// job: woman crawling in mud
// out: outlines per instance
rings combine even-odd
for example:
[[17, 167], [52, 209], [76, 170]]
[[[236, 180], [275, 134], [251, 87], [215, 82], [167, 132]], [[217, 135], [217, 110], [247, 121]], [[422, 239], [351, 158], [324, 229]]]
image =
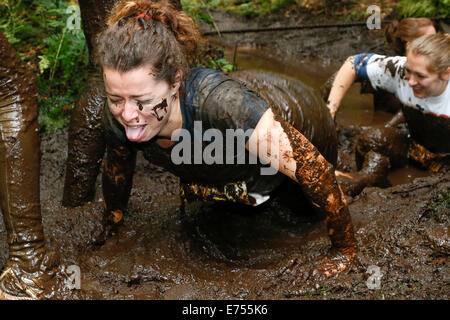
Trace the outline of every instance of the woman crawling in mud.
[[388, 57], [375, 54], [359, 54], [348, 58], [338, 72], [334, 81], [328, 98], [327, 105], [333, 118], [334, 118], [344, 96], [352, 84], [359, 79], [368, 80], [375, 89], [381, 88], [394, 94], [403, 103], [403, 114], [412, 140], [394, 127], [402, 122], [402, 117], [389, 122], [384, 129], [370, 129], [358, 138], [356, 149], [357, 162], [361, 163], [362, 158], [371, 150], [389, 158], [391, 166], [399, 167], [405, 164], [408, 158], [433, 171], [437, 172], [448, 159], [450, 148], [449, 140], [442, 137], [449, 137], [450, 129], [450, 85], [448, 85], [450, 74], [450, 35], [440, 33], [421, 36], [410, 43], [406, 50], [406, 57]]
[[[99, 34], [95, 48], [96, 61], [102, 69], [106, 98], [102, 115], [106, 141], [106, 154], [102, 177], [105, 206], [105, 218], [110, 225], [115, 226], [120, 223], [125, 213], [131, 189], [137, 151], [141, 150], [147, 160], [164, 168], [181, 178], [181, 196], [186, 200], [224, 200], [256, 206], [270, 197], [270, 193], [281, 181], [280, 177], [287, 177], [297, 182], [302, 191], [316, 208], [326, 214], [325, 222], [332, 245], [330, 255], [321, 260], [316, 275], [330, 276], [345, 270], [354, 257], [356, 248], [351, 219], [345, 197], [336, 180], [334, 170], [337, 154], [336, 134], [333, 122], [319, 96], [304, 86], [272, 75], [262, 76], [244, 72], [234, 75], [239, 81], [217, 71], [206, 69], [189, 69], [187, 60], [195, 54], [196, 46], [201, 37], [192, 19], [183, 12], [175, 10], [167, 2], [133, 1], [122, 1], [115, 6], [109, 17], [106, 29]], [[209, 133], [209, 141], [220, 136], [226, 137], [230, 129], [236, 133], [236, 140], [244, 141], [244, 160], [256, 154], [260, 163], [219, 161], [220, 155], [229, 160], [231, 150], [218, 147], [209, 153], [213, 161], [204, 156], [209, 148], [200, 142], [200, 151], [195, 137], [204, 137]], [[275, 175], [262, 175], [262, 169], [267, 169], [267, 163], [280, 172]], [[70, 202], [71, 190], [75, 183], [65, 185], [66, 204]], [[233, 147], [231, 157], [234, 161], [243, 155]], [[180, 152], [180, 145], [191, 145]], [[256, 88], [254, 92], [241, 82]], [[260, 152], [265, 147], [268, 152]]]

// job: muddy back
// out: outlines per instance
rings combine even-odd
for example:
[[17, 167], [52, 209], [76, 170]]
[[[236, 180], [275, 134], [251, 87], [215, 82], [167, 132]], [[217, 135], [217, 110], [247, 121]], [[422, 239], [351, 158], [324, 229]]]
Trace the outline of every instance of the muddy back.
[[280, 115], [283, 119], [291, 124], [316, 146], [323, 156], [332, 164], [336, 166], [337, 158], [337, 147], [338, 141], [335, 126], [330, 114], [318, 92], [300, 81], [286, 76], [265, 71], [263, 72], [255, 70], [236, 71], [229, 76], [243, 82], [248, 87], [257, 93], [272, 109], [276, 113]]

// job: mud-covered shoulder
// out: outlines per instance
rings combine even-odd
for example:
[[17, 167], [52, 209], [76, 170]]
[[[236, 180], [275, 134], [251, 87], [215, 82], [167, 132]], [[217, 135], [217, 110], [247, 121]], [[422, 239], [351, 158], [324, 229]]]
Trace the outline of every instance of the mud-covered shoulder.
[[204, 69], [195, 69], [191, 71], [191, 76], [186, 85], [186, 104], [192, 106], [194, 114], [194, 120], [198, 120], [203, 122], [203, 128], [214, 128], [219, 130], [224, 133], [228, 129], [239, 129], [246, 130], [255, 128], [260, 118], [269, 107], [260, 97], [241, 82], [219, 71]]

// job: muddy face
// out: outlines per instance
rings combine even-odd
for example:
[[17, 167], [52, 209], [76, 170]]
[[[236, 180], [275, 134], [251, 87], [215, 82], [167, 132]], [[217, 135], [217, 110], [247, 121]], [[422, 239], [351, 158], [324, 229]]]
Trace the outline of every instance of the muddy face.
[[109, 109], [117, 121], [124, 127], [126, 134], [128, 140], [134, 142], [143, 142], [148, 141], [158, 135], [167, 139], [171, 137], [173, 130], [181, 128], [181, 119], [179, 110], [180, 108], [179, 100], [174, 98], [178, 93], [180, 82], [171, 85], [166, 81], [157, 79], [153, 73], [148, 72], [153, 69], [148, 66], [142, 66], [123, 73], [110, 68], [104, 68], [103, 71], [105, 87], [108, 99], [108, 103]]

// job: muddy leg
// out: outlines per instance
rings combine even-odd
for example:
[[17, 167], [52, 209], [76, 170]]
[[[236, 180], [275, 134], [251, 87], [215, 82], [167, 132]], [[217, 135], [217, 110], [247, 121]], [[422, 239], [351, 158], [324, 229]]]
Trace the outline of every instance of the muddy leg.
[[132, 186], [132, 179], [136, 162], [136, 151], [133, 150], [124, 146], [117, 146], [113, 147], [108, 145], [106, 157], [104, 163], [102, 179], [105, 205], [105, 218], [108, 224], [115, 226], [122, 221], [128, 202]]
[[94, 199], [95, 193], [95, 183], [98, 175], [105, 150], [104, 131], [102, 124], [102, 117], [103, 105], [106, 99], [100, 71], [95, 69], [93, 61], [93, 53], [94, 39], [97, 33], [105, 27], [108, 14], [118, 0], [79, 0], [84, 33], [90, 55], [90, 73], [87, 86], [76, 103], [73, 111], [69, 128], [68, 157], [66, 164], [66, 173], [62, 205], [70, 207], [79, 206]]
[[345, 194], [353, 197], [359, 194], [364, 188], [369, 186], [388, 187], [390, 184], [387, 179], [388, 172], [390, 167], [390, 163], [388, 158], [380, 154], [370, 150], [365, 156], [365, 158], [362, 169], [355, 173], [340, 173], [336, 172], [337, 179]]
[[103, 82], [98, 74], [93, 73], [89, 78], [87, 87], [77, 102], [73, 111], [69, 128], [68, 156], [66, 164], [66, 172], [63, 198], [62, 202], [64, 206], [74, 207], [79, 206], [94, 199], [95, 193], [95, 184], [103, 158], [105, 150], [104, 127], [103, 129], [102, 116], [103, 106], [106, 99]]
[[355, 156], [357, 165], [360, 170], [354, 173], [338, 173], [338, 180], [346, 195], [355, 196], [361, 192], [365, 187], [370, 186], [386, 187], [390, 186], [387, 177], [390, 167], [402, 167], [407, 163], [409, 142], [405, 133], [398, 129], [391, 127], [373, 128], [366, 131], [357, 138]]
[[37, 108], [37, 91], [33, 76], [25, 67], [2, 33], [0, 33], [0, 169], [0, 187], [1, 207], [6, 227], [9, 250], [9, 261], [0, 279], [0, 298], [23, 299], [38, 298], [44, 289], [42, 282], [45, 278], [41, 270], [46, 251], [45, 246], [40, 204], [40, 143]]
[[388, 158], [392, 167], [402, 167], [406, 165], [408, 160], [408, 155], [409, 141], [406, 134], [402, 131], [398, 129], [389, 127], [390, 128], [373, 128], [366, 131], [357, 138], [355, 156], [358, 169], [361, 169], [365, 157], [368, 152], [372, 150]]

